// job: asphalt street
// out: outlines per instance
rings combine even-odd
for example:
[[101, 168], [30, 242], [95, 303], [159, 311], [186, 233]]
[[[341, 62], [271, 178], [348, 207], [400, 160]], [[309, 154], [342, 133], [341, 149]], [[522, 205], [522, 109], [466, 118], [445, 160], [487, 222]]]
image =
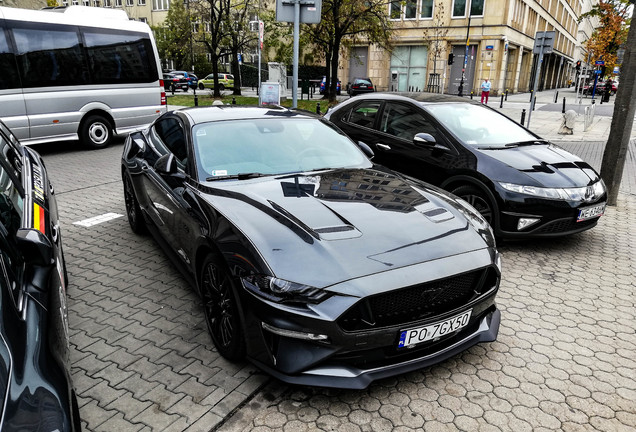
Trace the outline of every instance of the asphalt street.
[[[267, 376], [248, 363], [233, 364], [218, 356], [206, 331], [201, 302], [151, 238], [132, 234], [126, 219], [119, 163], [123, 144], [119, 142], [106, 149], [88, 152], [75, 143], [33, 146], [43, 155], [58, 198], [69, 277], [68, 302], [73, 379], [78, 393], [83, 426], [85, 431], [306, 431], [313, 430], [368, 431], [422, 430], [427, 431], [636, 431], [636, 238], [636, 192], [632, 141], [625, 176], [617, 206], [609, 207], [596, 228], [571, 237], [549, 240], [502, 243], [504, 273], [497, 302], [503, 313], [498, 341], [476, 346], [438, 365], [395, 378], [378, 381], [364, 391], [332, 390], [286, 385]], [[562, 138], [558, 144], [577, 152], [598, 169], [605, 141]], [[552, 130], [553, 126], [537, 114], [534, 125]]]

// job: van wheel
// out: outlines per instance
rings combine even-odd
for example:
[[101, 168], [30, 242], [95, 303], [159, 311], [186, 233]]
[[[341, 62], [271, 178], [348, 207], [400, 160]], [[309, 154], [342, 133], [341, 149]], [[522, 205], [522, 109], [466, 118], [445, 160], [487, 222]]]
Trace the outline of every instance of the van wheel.
[[93, 149], [98, 149], [107, 147], [111, 142], [113, 134], [113, 130], [109, 121], [100, 115], [90, 115], [80, 124], [79, 136], [81, 144]]

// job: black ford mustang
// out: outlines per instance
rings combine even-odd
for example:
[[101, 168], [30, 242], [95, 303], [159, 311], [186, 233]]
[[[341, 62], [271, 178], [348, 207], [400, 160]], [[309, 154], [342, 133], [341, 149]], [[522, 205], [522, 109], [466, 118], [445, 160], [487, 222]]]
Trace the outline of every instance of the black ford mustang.
[[329, 123], [310, 114], [279, 108], [217, 106], [179, 110], [165, 114], [146, 130], [128, 136], [123, 153], [122, 172], [128, 220], [135, 233], [150, 230], [202, 297], [208, 328], [218, 352], [233, 361], [247, 356], [250, 361], [284, 381], [309, 385], [363, 388], [375, 379], [409, 371], [441, 361], [477, 343], [496, 340], [501, 315], [494, 302], [500, 279], [500, 260], [489, 225], [471, 206], [439, 189], [396, 174], [369, 161], [363, 150]]
[[443, 188], [464, 199], [476, 208], [492, 226], [496, 235], [505, 238], [544, 237], [574, 234], [594, 227], [605, 210], [607, 195], [605, 185], [596, 171], [580, 158], [545, 140], [496, 111], [474, 101], [454, 96], [424, 93], [401, 95], [393, 93], [374, 93], [354, 98], [331, 108], [325, 116], [354, 140], [366, 143], [376, 152], [374, 161], [401, 172]]
[[69, 350], [66, 293], [67, 278], [62, 249], [60, 227], [55, 196], [42, 160], [34, 150], [20, 145], [12, 133], [0, 121], [0, 428], [3, 432], [20, 431], [81, 431], [81, 426], [78, 408], [69, 372]]

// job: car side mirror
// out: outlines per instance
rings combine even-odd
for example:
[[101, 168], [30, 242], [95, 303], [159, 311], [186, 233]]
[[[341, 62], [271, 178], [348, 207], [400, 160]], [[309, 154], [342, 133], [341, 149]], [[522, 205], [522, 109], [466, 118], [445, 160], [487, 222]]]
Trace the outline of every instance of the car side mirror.
[[435, 144], [436, 142], [435, 138], [430, 134], [426, 133], [418, 133], [413, 137], [413, 142], [416, 144], [424, 144], [428, 145]]
[[357, 144], [358, 146], [369, 159], [371, 159], [374, 157], [374, 153], [372, 149], [365, 143], [361, 141], [358, 141]]
[[48, 266], [53, 264], [54, 260], [53, 246], [47, 237], [41, 232], [32, 228], [21, 228], [17, 230], [16, 238], [17, 246], [23, 256], [26, 263], [37, 266]]
[[156, 161], [154, 165], [154, 169], [161, 174], [166, 174], [171, 175], [177, 173], [177, 163], [174, 154], [169, 153], [162, 156]]

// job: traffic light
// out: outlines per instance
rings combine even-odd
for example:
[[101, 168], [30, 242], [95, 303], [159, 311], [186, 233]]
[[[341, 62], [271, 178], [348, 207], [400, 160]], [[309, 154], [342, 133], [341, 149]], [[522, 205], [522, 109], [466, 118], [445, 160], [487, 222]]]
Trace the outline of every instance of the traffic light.
[[577, 61], [575, 69], [577, 70], [577, 71], [581, 69], [581, 61]]
[[452, 53], [450, 53], [448, 57], [448, 65], [452, 65], [454, 61], [454, 54]]

